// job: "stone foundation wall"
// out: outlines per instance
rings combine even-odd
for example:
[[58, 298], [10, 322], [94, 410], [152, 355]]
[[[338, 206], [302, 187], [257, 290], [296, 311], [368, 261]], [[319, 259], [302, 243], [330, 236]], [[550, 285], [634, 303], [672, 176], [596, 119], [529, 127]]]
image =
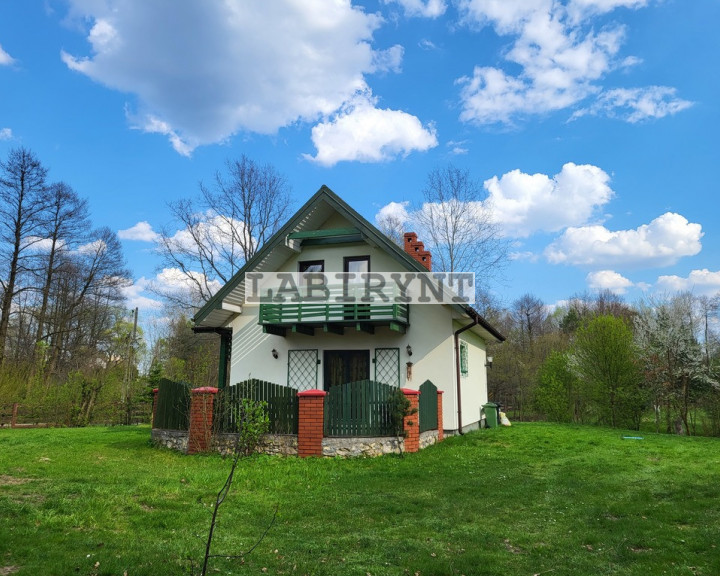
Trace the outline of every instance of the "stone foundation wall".
[[[297, 456], [298, 452], [298, 444], [297, 435], [267, 434], [261, 437], [258, 449], [258, 452], [267, 454], [289, 456]], [[224, 455], [229, 455], [233, 452], [237, 439], [237, 434], [226, 433], [215, 436], [213, 443], [213, 449]]]
[[[350, 437], [334, 438], [324, 437], [322, 441], [322, 456], [327, 457], [373, 457], [388, 454], [399, 454], [404, 448], [404, 439], [393, 437]], [[267, 454], [289, 456], [298, 456], [298, 440], [296, 435], [267, 434], [262, 437], [258, 451]], [[164, 447], [184, 453], [188, 453], [188, 431], [152, 429], [151, 438], [153, 445]], [[229, 433], [213, 437], [212, 449], [224, 455], [228, 455], [232, 453], [238, 435]], [[420, 449], [424, 448], [437, 442], [437, 431], [429, 431], [420, 434]]]
[[346, 437], [338, 438], [326, 437], [322, 439], [322, 455], [326, 457], [373, 457], [393, 453], [398, 454], [404, 446], [404, 439], [393, 437]]
[[159, 429], [151, 429], [151, 441], [153, 445], [164, 447], [185, 453], [187, 453], [188, 443], [188, 431], [167, 430]]
[[420, 434], [419, 444], [420, 449], [423, 449], [431, 445], [435, 444], [439, 442], [439, 435], [438, 430], [430, 430]]

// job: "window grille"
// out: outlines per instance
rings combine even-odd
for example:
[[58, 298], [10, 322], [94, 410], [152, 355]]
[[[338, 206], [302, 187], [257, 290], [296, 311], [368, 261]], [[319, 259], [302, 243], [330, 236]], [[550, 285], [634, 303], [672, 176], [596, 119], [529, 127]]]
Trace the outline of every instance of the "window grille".
[[376, 348], [374, 361], [375, 365], [375, 381], [385, 383], [394, 386], [400, 386], [400, 359], [399, 348]]
[[318, 349], [306, 349], [304, 350], [288, 350], [288, 386], [295, 388], [299, 391], [305, 391], [317, 388], [318, 362]]

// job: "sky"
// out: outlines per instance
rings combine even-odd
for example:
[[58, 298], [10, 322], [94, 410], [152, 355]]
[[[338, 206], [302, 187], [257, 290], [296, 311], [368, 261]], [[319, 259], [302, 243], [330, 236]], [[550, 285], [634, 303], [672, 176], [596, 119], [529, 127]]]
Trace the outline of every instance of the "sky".
[[258, 163], [273, 165], [289, 182], [295, 209], [325, 184], [373, 223], [382, 213], [407, 218], [409, 230], [430, 170], [451, 165], [470, 172], [510, 249], [510, 263], [489, 287], [505, 307], [528, 292], [553, 307], [576, 295], [609, 289], [630, 302], [683, 290], [710, 296], [720, 291], [720, 219], [715, 172], [720, 166], [719, 0], [271, 0], [0, 0], [0, 159], [19, 146], [32, 150], [49, 170], [50, 181], [63, 181], [89, 201], [93, 223], [118, 231], [134, 281], [127, 289], [128, 305], [150, 315], [162, 306], [147, 288], [153, 281], [174, 282], [173, 270], [162, 269], [154, 247], [159, 230], [175, 231], [168, 202], [198, 196], [200, 182], [210, 182], [226, 162], [244, 154]]

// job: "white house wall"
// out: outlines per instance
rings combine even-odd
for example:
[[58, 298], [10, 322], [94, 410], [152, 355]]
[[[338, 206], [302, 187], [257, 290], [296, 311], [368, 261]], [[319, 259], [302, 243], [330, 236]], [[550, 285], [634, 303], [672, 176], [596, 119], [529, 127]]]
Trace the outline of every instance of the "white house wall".
[[[369, 350], [372, 360], [375, 348], [398, 348], [400, 361], [400, 386], [415, 389], [428, 379], [443, 391], [443, 407], [444, 429], [457, 430], [456, 372], [453, 332], [462, 325], [453, 323], [450, 308], [442, 305], [410, 305], [408, 333], [400, 334], [385, 327], [377, 327], [372, 335], [346, 327], [344, 336], [322, 332], [322, 328], [315, 329], [315, 337], [288, 332], [286, 337], [266, 334], [258, 323], [258, 307], [245, 304], [242, 315], [235, 316], [230, 325], [233, 330], [230, 384], [234, 385], [249, 378], [256, 378], [287, 385], [289, 350], [316, 349], [321, 363], [317, 368], [317, 389], [323, 389], [323, 350]], [[325, 273], [342, 272], [344, 257], [369, 255], [371, 272], [390, 272], [399, 270], [399, 264], [385, 252], [365, 243], [349, 244], [306, 246], [300, 253], [286, 261], [278, 271], [296, 273], [299, 261], [323, 260]], [[483, 339], [467, 330], [460, 338], [469, 343], [469, 375], [462, 378], [462, 420], [464, 428], [478, 423], [481, 405], [487, 401], [487, 386], [485, 370], [485, 345]], [[343, 218], [335, 217], [324, 226], [330, 228], [341, 228], [349, 225]], [[412, 362], [411, 376], [408, 380], [407, 362]], [[406, 348], [408, 344], [412, 347], [412, 356], [407, 355]], [[278, 358], [273, 358], [272, 349], [277, 350]], [[371, 364], [371, 378], [375, 369]]]
[[[470, 330], [466, 330], [459, 335], [460, 342], [465, 342], [468, 346], [468, 368], [467, 375], [461, 375], [462, 426], [464, 430], [475, 428], [480, 420], [480, 408], [488, 401], [487, 388], [486, 345], [484, 340]], [[454, 330], [462, 328], [462, 324], [455, 323]], [[457, 418], [454, 419], [457, 427]]]
[[[369, 350], [371, 359], [376, 348], [398, 348], [400, 360], [400, 386], [415, 389], [428, 379], [443, 391], [443, 411], [444, 427], [449, 430], [457, 430], [456, 371], [453, 331], [463, 326], [452, 321], [447, 307], [436, 305], [412, 305], [410, 312], [410, 326], [404, 335], [391, 331], [386, 327], [377, 327], [373, 336], [347, 327], [343, 336], [324, 333], [319, 327], [313, 336], [288, 333], [287, 337], [264, 334], [261, 326], [257, 324], [257, 307], [246, 306], [243, 313], [232, 322], [233, 333], [230, 384], [234, 385], [251, 377], [287, 385], [289, 350], [317, 349], [321, 364], [317, 366], [317, 389], [323, 389], [323, 350]], [[484, 340], [470, 331], [465, 331], [459, 338], [468, 344], [468, 374], [461, 376], [462, 408], [463, 429], [475, 427], [480, 419], [480, 408], [487, 400], [486, 356]], [[406, 348], [410, 344], [413, 355], [407, 356]], [[409, 380], [407, 362], [412, 362]], [[273, 358], [272, 349], [277, 350], [278, 358]], [[375, 370], [371, 365], [371, 378]]]

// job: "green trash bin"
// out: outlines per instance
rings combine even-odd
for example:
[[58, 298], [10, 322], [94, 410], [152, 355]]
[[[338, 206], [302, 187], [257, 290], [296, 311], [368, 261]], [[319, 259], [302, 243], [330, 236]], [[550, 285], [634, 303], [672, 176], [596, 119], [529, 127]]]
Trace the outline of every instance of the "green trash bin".
[[498, 404], [491, 402], [489, 402], [483, 405], [483, 409], [485, 414], [485, 428], [493, 428], [498, 427]]

